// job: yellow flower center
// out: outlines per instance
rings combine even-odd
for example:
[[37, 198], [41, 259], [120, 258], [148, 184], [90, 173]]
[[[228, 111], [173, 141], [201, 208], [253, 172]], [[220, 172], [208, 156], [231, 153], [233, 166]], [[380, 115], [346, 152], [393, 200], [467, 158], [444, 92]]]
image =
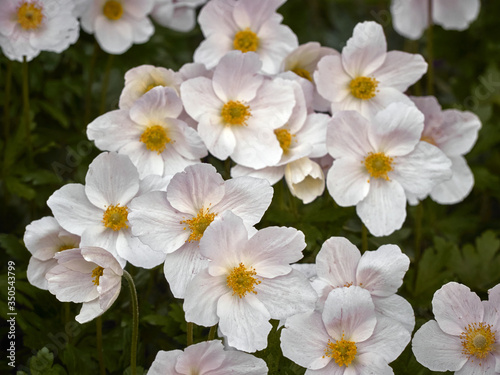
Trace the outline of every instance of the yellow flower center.
[[351, 364], [355, 357], [357, 352], [357, 348], [355, 342], [345, 340], [343, 333], [342, 339], [337, 341], [333, 343], [329, 340], [326, 347], [325, 351], [325, 355], [323, 358], [326, 356], [334, 359], [335, 361], [340, 367], [345, 365], [347, 367]]
[[118, 20], [122, 17], [123, 13], [123, 8], [120, 2], [118, 1], [113, 0], [109, 0], [104, 4], [103, 9], [103, 14], [110, 20]]
[[367, 77], [357, 77], [350, 82], [350, 89], [353, 96], [359, 99], [367, 100], [372, 98], [376, 96], [377, 89], [379, 82], [375, 78]]
[[428, 136], [422, 136], [420, 140], [426, 142], [435, 146], [437, 146], [436, 142], [435, 141], [432, 137]]
[[145, 93], [149, 92], [151, 90], [156, 87], [162, 86], [164, 85], [154, 83], [153, 84], [149, 84], [146, 88], [144, 92]]
[[481, 322], [479, 323], [472, 323], [467, 326], [465, 331], [460, 336], [463, 348], [463, 354], [469, 357], [473, 356], [480, 360], [485, 358], [490, 353], [493, 351], [493, 346], [496, 342], [495, 333], [491, 329], [491, 325]]
[[120, 207], [118, 203], [117, 205], [110, 205], [106, 210], [103, 216], [103, 220], [102, 221], [105, 227], [112, 229], [115, 231], [120, 230], [124, 228], [128, 228], [127, 222], [128, 214], [128, 207], [126, 206]]
[[228, 275], [227, 278], [227, 286], [233, 289], [233, 295], [237, 294], [241, 298], [245, 296], [249, 292], [256, 294], [258, 293], [254, 289], [256, 285], [262, 283], [254, 277], [256, 273], [255, 269], [251, 268], [247, 269], [243, 263], [240, 263], [238, 267], [234, 267]]
[[299, 76], [313, 82], [313, 80], [309, 71], [305, 69], [301, 68], [296, 68], [291, 70], [293, 72]]
[[250, 51], [254, 52], [258, 49], [259, 45], [259, 38], [254, 32], [247, 28], [247, 29], [240, 31], [236, 32], [233, 42], [233, 46], [235, 50], [239, 50], [245, 53]]
[[58, 252], [64, 251], [65, 250], [72, 249], [78, 247], [73, 244], [64, 244], [66, 245], [61, 245], [59, 248]]
[[166, 144], [171, 142], [171, 140], [167, 135], [165, 128], [159, 125], [154, 125], [147, 128], [142, 134], [139, 140], [144, 143], [147, 149], [151, 151], [155, 151], [159, 154], [165, 150]]
[[218, 213], [209, 213], [208, 207], [205, 211], [203, 206], [198, 213], [196, 217], [188, 220], [184, 220], [179, 223], [184, 224], [188, 225], [182, 229], [186, 230], [189, 226], [191, 233], [187, 242], [198, 241], [202, 238], [204, 233], [206, 229], [212, 222], [217, 214]]
[[226, 124], [240, 126], [245, 125], [246, 127], [246, 122], [251, 115], [250, 108], [246, 105], [239, 101], [230, 101], [225, 103], [221, 111], [221, 116], [223, 120]]
[[105, 269], [99, 266], [92, 271], [92, 276], [94, 285], [99, 286], [99, 279], [103, 274], [103, 270]]
[[374, 178], [384, 178], [385, 180], [389, 180], [388, 173], [393, 170], [393, 163], [394, 159], [386, 155], [382, 152], [377, 153], [369, 152], [363, 163], [370, 175]]
[[284, 154], [287, 154], [291, 145], [292, 141], [292, 137], [293, 137], [287, 129], [275, 129], [274, 132], [279, 142], [280, 146], [282, 149]]
[[17, 14], [17, 20], [23, 29], [28, 30], [32, 30], [38, 28], [42, 22], [44, 17], [42, 11], [42, 6], [37, 3], [27, 3], [25, 0], [19, 8]]

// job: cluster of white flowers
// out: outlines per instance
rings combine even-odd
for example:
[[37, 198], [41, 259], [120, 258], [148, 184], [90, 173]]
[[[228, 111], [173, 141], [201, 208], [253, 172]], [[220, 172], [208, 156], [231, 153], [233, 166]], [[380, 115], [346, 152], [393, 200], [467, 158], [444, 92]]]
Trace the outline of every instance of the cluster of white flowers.
[[[397, 245], [385, 245], [363, 254], [345, 238], [332, 237], [324, 243], [313, 265], [297, 264], [306, 245], [303, 233], [292, 227], [255, 228], [272, 202], [274, 184], [284, 178], [292, 194], [307, 204], [324, 193], [325, 185], [338, 206], [355, 206], [358, 216], [374, 236], [387, 236], [404, 225], [407, 202], [414, 203], [428, 196], [442, 204], [461, 202], [473, 188], [473, 176], [463, 156], [474, 146], [481, 123], [473, 113], [441, 109], [435, 97], [409, 98], [404, 92], [426, 72], [427, 65], [422, 56], [388, 50], [382, 27], [374, 22], [359, 23], [341, 53], [313, 42], [299, 46], [295, 35], [276, 11], [286, 0], [210, 0], [201, 11], [199, 21], [205, 39], [194, 53], [194, 60], [177, 71], [145, 64], [127, 71], [118, 109], [101, 115], [88, 125], [87, 136], [103, 152], [91, 163], [84, 184], [69, 184], [54, 192], [47, 202], [54, 216], [35, 221], [26, 228], [25, 244], [33, 255], [28, 272], [29, 282], [54, 294], [62, 301], [84, 302], [77, 320], [84, 323], [105, 312], [118, 296], [125, 263], [148, 269], [163, 264], [164, 273], [174, 297], [183, 299], [186, 321], [208, 327], [218, 325], [218, 334], [230, 348], [251, 352], [266, 348], [272, 318], [285, 322], [280, 342], [284, 355], [309, 370], [305, 374], [392, 374], [389, 364], [398, 357], [410, 341], [416, 320], [411, 305], [396, 293], [411, 262]], [[461, 296], [443, 292], [435, 297], [436, 322], [429, 322], [418, 331], [412, 347], [418, 360], [431, 368], [472, 373], [478, 364], [489, 373], [499, 372], [500, 300], [498, 287], [492, 290], [489, 301], [472, 312], [454, 308]], [[205, 1], [100, 0], [79, 2], [76, 10], [86, 31], [95, 33], [101, 47], [111, 53], [122, 53], [134, 43], [146, 42], [154, 30], [148, 14], [161, 24], [181, 30], [191, 28], [195, 7]], [[160, 351], [149, 373], [267, 374], [264, 361], [236, 350], [224, 351], [220, 341], [212, 341], [169, 352]], [[26, 1], [16, 9], [20, 21], [10, 29], [25, 33], [34, 28], [21, 18], [31, 11], [31, 22], [48, 22], [40, 2]], [[231, 178], [225, 181], [212, 165], [200, 162], [209, 152], [216, 158], [233, 162]], [[443, 311], [449, 297], [455, 317]], [[9, 24], [0, 20], [0, 32], [5, 34]], [[428, 358], [441, 350], [439, 361]], [[460, 353], [451, 352], [462, 345]]]

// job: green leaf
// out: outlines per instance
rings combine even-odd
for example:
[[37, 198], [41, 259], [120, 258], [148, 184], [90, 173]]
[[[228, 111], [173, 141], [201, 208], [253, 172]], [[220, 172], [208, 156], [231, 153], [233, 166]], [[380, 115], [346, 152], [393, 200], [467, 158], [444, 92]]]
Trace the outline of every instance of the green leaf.
[[5, 183], [8, 191], [12, 194], [28, 200], [31, 200], [35, 198], [36, 192], [34, 189], [18, 180], [17, 177], [9, 176], [5, 179]]

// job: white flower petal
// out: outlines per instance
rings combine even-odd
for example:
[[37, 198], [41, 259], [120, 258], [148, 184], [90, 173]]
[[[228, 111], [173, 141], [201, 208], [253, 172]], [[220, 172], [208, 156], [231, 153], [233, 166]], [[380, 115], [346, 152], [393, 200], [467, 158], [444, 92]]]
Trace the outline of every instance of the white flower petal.
[[428, 19], [428, 2], [420, 0], [393, 0], [391, 3], [391, 12], [394, 29], [401, 35], [414, 40], [419, 39], [429, 24]]
[[183, 355], [183, 351], [179, 350], [172, 350], [170, 351], [159, 351], [156, 356], [148, 371], [147, 375], [163, 375], [166, 373], [170, 375], [183, 375], [178, 372], [174, 369], [179, 358]]
[[373, 147], [368, 136], [368, 130], [372, 125], [365, 117], [354, 111], [339, 112], [334, 114], [327, 130], [327, 144], [328, 152], [336, 159], [346, 157], [351, 157], [363, 160], [366, 156], [367, 152], [372, 151]]
[[36, 287], [44, 290], [48, 290], [48, 283], [46, 277], [47, 272], [48, 272], [57, 265], [57, 259], [51, 259], [43, 261], [36, 258], [32, 256], [29, 261], [27, 269], [27, 278], [30, 284]]
[[316, 258], [317, 272], [318, 277], [323, 280], [328, 282], [332, 287], [340, 287], [356, 283], [356, 271], [361, 255], [359, 250], [350, 241], [343, 237], [332, 237], [324, 242]]
[[175, 367], [175, 370], [183, 374], [190, 374], [196, 370], [201, 370], [202, 372], [209, 373], [215, 370], [216, 373], [220, 371], [220, 368], [226, 356], [221, 341], [206, 341], [208, 342], [203, 342], [193, 345], [191, 345], [184, 350], [184, 355], [180, 356]]
[[398, 295], [394, 294], [387, 297], [379, 297], [371, 295], [374, 303], [376, 314], [395, 320], [403, 325], [403, 327], [412, 333], [415, 325], [415, 317], [413, 309], [410, 303], [405, 299]]
[[433, 19], [435, 23], [441, 25], [444, 29], [461, 30], [465, 30], [473, 20], [477, 18], [480, 8], [480, 0], [440, 0], [433, 3]]
[[474, 177], [470, 169], [467, 164], [467, 162], [463, 156], [450, 157], [451, 164], [452, 178], [439, 184], [433, 188], [430, 194], [432, 199], [440, 204], [455, 204], [460, 202], [467, 197], [472, 190], [474, 183]]
[[409, 87], [420, 79], [427, 72], [427, 64], [422, 56], [418, 54], [414, 54], [398, 51], [390, 51], [387, 54], [383, 65], [376, 70], [373, 74], [379, 82], [381, 86], [386, 86], [394, 88], [402, 92], [406, 91]]
[[369, 181], [369, 175], [363, 163], [353, 158], [348, 157], [335, 160], [327, 175], [327, 187], [330, 194], [338, 205], [344, 207], [352, 206], [357, 204], [366, 198], [372, 186]]
[[100, 307], [99, 299], [97, 298], [91, 301], [83, 303], [82, 307], [79, 314], [74, 319], [81, 324], [88, 322], [101, 315], [105, 312]]

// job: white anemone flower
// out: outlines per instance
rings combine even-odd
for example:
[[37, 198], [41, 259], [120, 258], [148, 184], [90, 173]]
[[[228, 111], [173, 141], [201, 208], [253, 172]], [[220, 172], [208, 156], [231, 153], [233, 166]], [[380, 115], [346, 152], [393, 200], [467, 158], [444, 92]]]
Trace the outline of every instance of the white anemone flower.
[[317, 311], [296, 315], [288, 318], [281, 334], [281, 346], [284, 356], [301, 366], [307, 368], [306, 375], [314, 375], [373, 374], [388, 375], [393, 374], [393, 370], [388, 364], [397, 358], [402, 352], [409, 342], [411, 337], [409, 332], [399, 324], [391, 320], [376, 316], [374, 306], [368, 291], [357, 286], [332, 289], [325, 303], [325, 308], [322, 313]]
[[434, 294], [432, 303], [435, 319], [426, 323], [415, 333], [412, 343], [412, 350], [418, 362], [433, 371], [453, 371], [457, 374], [464, 375], [492, 375], [500, 373], [500, 284], [489, 290], [489, 301], [483, 301], [465, 285], [451, 282], [446, 284]]
[[371, 121], [354, 111], [344, 111], [334, 114], [331, 125], [327, 132], [327, 143], [328, 151], [334, 159], [333, 165], [327, 176], [327, 185], [329, 193], [339, 205], [343, 207], [355, 205], [357, 213], [370, 232], [376, 236], [388, 235], [401, 227], [406, 217], [406, 192], [419, 195], [429, 193], [435, 186], [451, 177], [451, 162], [442, 151], [427, 142], [420, 141], [423, 129], [424, 115], [413, 106], [408, 106], [402, 103], [394, 103], [375, 115]]
[[197, 132], [177, 117], [182, 113], [182, 102], [173, 89], [168, 87], [159, 87], [151, 90], [136, 101], [129, 110], [120, 109], [108, 112], [95, 119], [87, 128], [87, 137], [94, 142], [100, 150], [113, 151], [128, 156], [137, 168], [140, 178], [153, 174], [161, 176], [172, 175], [183, 170], [187, 166], [199, 163], [201, 158], [207, 155], [207, 150]]
[[83, 30], [90, 34], [94, 34], [99, 45], [106, 53], [118, 55], [122, 54], [128, 50], [134, 43], [139, 44], [147, 42], [154, 32], [154, 26], [147, 16], [151, 11], [154, 5], [154, 0], [96, 0], [89, 2], [81, 17], [81, 22]]
[[[420, 139], [437, 147], [446, 154], [452, 163], [451, 168], [453, 174], [450, 180], [444, 181], [433, 188], [429, 195], [436, 202], [442, 204], [454, 204], [463, 200], [472, 190], [474, 183], [474, 176], [468, 165], [464, 155], [470, 151], [477, 140], [478, 132], [481, 127], [481, 121], [476, 115], [468, 111], [463, 112], [455, 109], [449, 109], [442, 111], [441, 107], [435, 97], [411, 97], [417, 107], [425, 116], [423, 133]], [[425, 196], [417, 198], [422, 199], [426, 197]]]
[[402, 102], [409, 105], [413, 105], [410, 99], [403, 93], [411, 85], [420, 79], [427, 69], [427, 64], [421, 55], [395, 51], [387, 52], [387, 42], [381, 25], [370, 21], [357, 24], [353, 32], [353, 36], [349, 39], [340, 56], [334, 55], [323, 57], [318, 64], [318, 70], [313, 74], [319, 94], [331, 102], [331, 109], [332, 113], [344, 110], [356, 110], [364, 116], [369, 118], [382, 109], [395, 102]]
[[228, 210], [240, 216], [249, 230], [261, 219], [272, 200], [273, 190], [267, 181], [250, 177], [240, 177], [224, 181], [211, 164], [198, 164], [186, 168], [184, 172], [174, 175], [169, 184], [166, 192], [154, 192], [140, 196], [130, 203], [131, 212], [129, 217], [134, 235], [139, 237], [141, 241], [155, 250], [166, 253], [164, 268], [165, 276], [175, 297], [184, 298], [186, 287], [190, 280], [202, 269], [206, 268], [208, 261], [199, 251], [199, 243], [207, 229], [215, 218]]
[[[420, 38], [423, 34], [424, 30], [429, 26], [429, 0], [392, 0], [391, 7], [391, 12], [394, 29], [401, 35], [407, 38], [415, 40]], [[474, 21], [478, 16], [480, 8], [480, 0], [432, 0], [432, 22], [439, 25], [448, 30], [458, 30], [462, 31], [468, 28], [470, 23]]]
[[26, 247], [32, 255], [29, 262], [27, 270], [27, 279], [33, 285], [41, 289], [48, 290], [45, 274], [58, 263], [54, 256], [57, 252], [79, 247], [80, 241], [80, 237], [70, 233], [62, 228], [53, 217], [48, 216], [34, 221], [27, 226], [23, 239]]
[[229, 211], [215, 219], [200, 241], [200, 253], [210, 260], [208, 268], [201, 271], [188, 285], [183, 306], [187, 321], [204, 326], [212, 326], [218, 323], [221, 334], [226, 337], [228, 345], [237, 349], [252, 352], [267, 348], [267, 337], [272, 327], [269, 319], [285, 319], [296, 314], [313, 310], [317, 297], [306, 277], [298, 271], [292, 269], [290, 265], [303, 257], [302, 251], [305, 247], [304, 234], [294, 228], [278, 227], [271, 227], [259, 230], [249, 238], [249, 234], [241, 218]]
[[207, 2], [207, 0], [155, 0], [155, 4], [150, 16], [160, 25], [179, 32], [187, 32], [192, 30], [196, 25], [196, 8], [201, 5]]
[[219, 340], [213, 340], [199, 343], [188, 347], [183, 350], [159, 351], [147, 374], [150, 375], [181, 375], [196, 374], [219, 375], [267, 375], [268, 369], [265, 361], [250, 354], [234, 350], [225, 351], [221, 341]]
[[257, 55], [250, 52], [244, 54], [235, 50], [223, 57], [215, 69], [212, 80], [205, 77], [199, 77], [187, 80], [181, 86], [181, 96], [186, 112], [198, 122], [198, 131], [211, 154], [224, 161], [229, 155], [236, 163], [252, 168], [261, 168], [278, 164], [283, 152], [273, 130], [285, 125], [292, 113], [295, 102], [293, 89], [279, 78], [273, 80], [267, 79], [258, 73], [261, 63]]
[[74, 0], [70, 0], [63, 2], [56, 0], [2, 0], [0, 16], [0, 45], [5, 55], [12, 60], [23, 61], [24, 56], [28, 62], [42, 51], [48, 51], [60, 53], [76, 42], [79, 35], [79, 22], [73, 14], [75, 4]]
[[203, 7], [198, 19], [202, 32], [206, 38], [194, 52], [194, 61], [205, 64], [209, 70], [216, 66], [224, 55], [233, 50], [238, 50], [244, 53], [255, 52], [262, 62], [262, 71], [271, 74], [277, 74], [284, 58], [298, 46], [297, 37], [289, 27], [281, 24], [283, 17], [275, 11], [287, 0], [212, 0]]
[[75, 317], [79, 323], [85, 323], [101, 315], [109, 309], [119, 295], [121, 288], [121, 278], [123, 274], [123, 269], [117, 260], [107, 251], [98, 247], [82, 247], [58, 252], [55, 256], [57, 263], [46, 275], [49, 290], [61, 302], [83, 303], [80, 313]]
[[64, 229], [81, 237], [80, 246], [95, 246], [104, 248], [116, 257], [123, 267], [127, 260], [135, 266], [146, 268], [151, 268], [160, 264], [164, 261], [165, 257], [163, 253], [154, 251], [132, 235], [128, 219], [130, 202], [138, 193], [140, 184], [137, 170], [128, 157], [114, 153], [100, 153], [90, 165], [87, 173], [85, 185], [75, 183], [65, 185], [50, 196], [47, 203], [56, 219]]
[[145, 94], [154, 88], [160, 86], [173, 88], [178, 95], [180, 86], [183, 80], [181, 74], [177, 73], [172, 70], [161, 67], [157, 67], [150, 65], [141, 65], [128, 70], [125, 74], [125, 84], [120, 96], [119, 103], [119, 109], [130, 109], [137, 99], [141, 98]]
[[292, 195], [302, 200], [304, 204], [310, 203], [323, 194], [325, 187], [325, 177], [322, 169], [319, 164], [315, 162], [308, 157], [304, 157], [287, 164], [285, 170], [285, 180]]

